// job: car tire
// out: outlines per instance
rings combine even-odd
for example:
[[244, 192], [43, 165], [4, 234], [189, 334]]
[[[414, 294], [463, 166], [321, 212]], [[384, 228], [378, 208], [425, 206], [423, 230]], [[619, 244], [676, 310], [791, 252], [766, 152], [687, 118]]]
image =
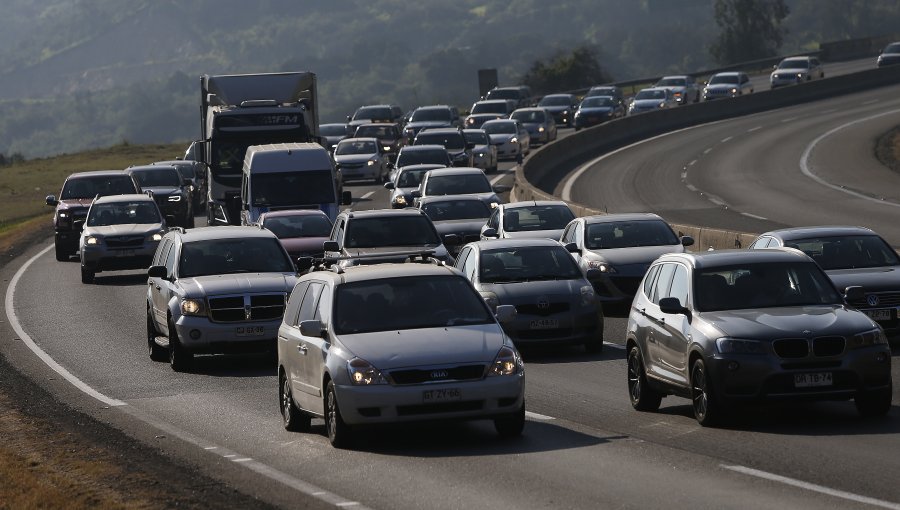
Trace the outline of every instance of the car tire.
[[335, 386], [333, 381], [329, 381], [326, 389], [324, 406], [326, 431], [329, 441], [333, 447], [342, 449], [349, 448], [352, 443], [352, 432], [350, 428], [343, 420], [337, 400]]
[[891, 387], [884, 390], [868, 391], [862, 391], [858, 392], [854, 399], [854, 402], [860, 415], [864, 417], [876, 417], [886, 415], [891, 408], [892, 392]]
[[584, 348], [586, 353], [591, 354], [597, 354], [602, 353], [603, 349], [603, 339], [601, 334], [596, 338], [584, 343]]
[[55, 246], [55, 256], [56, 260], [61, 262], [69, 260], [71, 254], [69, 250], [60, 244], [58, 242]]
[[284, 428], [289, 431], [297, 432], [310, 430], [311, 420], [310, 416], [303, 413], [294, 403], [292, 396], [289, 380], [283, 372], [281, 371], [279, 385], [279, 399]]
[[90, 284], [94, 283], [95, 277], [95, 271], [89, 266], [83, 263], [81, 265], [81, 282], [84, 284]]
[[661, 394], [650, 387], [648, 383], [642, 357], [638, 347], [634, 344], [628, 352], [627, 363], [627, 372], [629, 397], [633, 408], [639, 411], [656, 411], [660, 406], [662, 398]]
[[189, 213], [189, 215], [186, 222], [185, 223], [185, 228], [194, 228], [195, 226], [195, 217], [192, 209]]
[[168, 353], [166, 349], [158, 345], [155, 340], [157, 334], [150, 307], [148, 307], [147, 314], [147, 337], [149, 356], [152, 361], [163, 362], [168, 359]]
[[170, 365], [173, 371], [180, 372], [187, 372], [193, 365], [193, 354], [185, 349], [180, 342], [174, 323], [170, 319], [169, 324], [169, 345], [168, 352]]
[[494, 419], [495, 429], [500, 437], [507, 438], [517, 437], [521, 435], [523, 431], [525, 423], [525, 404], [524, 400], [520, 409], [508, 415], [502, 416]]
[[701, 426], [710, 426], [718, 424], [722, 422], [725, 415], [725, 410], [711, 381], [704, 362], [702, 358], [697, 358], [691, 366], [691, 375], [690, 379], [691, 389], [692, 406], [694, 413], [696, 419]]

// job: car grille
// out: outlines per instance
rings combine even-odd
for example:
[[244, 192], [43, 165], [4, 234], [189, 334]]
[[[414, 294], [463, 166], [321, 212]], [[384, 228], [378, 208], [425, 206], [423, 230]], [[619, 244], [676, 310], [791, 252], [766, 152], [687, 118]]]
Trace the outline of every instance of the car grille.
[[119, 248], [124, 249], [141, 247], [144, 242], [144, 236], [116, 236], [112, 237], [107, 237], [105, 240], [107, 247], [113, 249]]
[[210, 317], [213, 322], [227, 322], [266, 321], [279, 319], [283, 316], [285, 303], [285, 294], [262, 294], [260, 295], [251, 295], [208, 298], [208, 304]]
[[843, 337], [820, 337], [813, 340], [813, 351], [814, 355], [819, 357], [836, 356], [844, 352], [845, 340]]
[[784, 359], [794, 359], [805, 358], [810, 355], [810, 342], [812, 345], [812, 354], [817, 357], [824, 357], [837, 356], [843, 353], [845, 348], [845, 338], [839, 336], [816, 337], [810, 341], [804, 338], [798, 338], [778, 339], [773, 342], [773, 347], [777, 355]]
[[779, 357], [787, 359], [802, 358], [807, 357], [809, 353], [809, 345], [806, 339], [802, 338], [792, 338], [790, 339], [782, 339], [776, 340], [773, 344], [775, 352]]
[[[889, 307], [900, 306], [900, 292], [879, 292], [877, 293], [866, 293], [866, 299], [852, 302], [852, 306], [859, 309]], [[877, 305], [869, 305], [868, 300], [873, 298], [877, 300]]]
[[437, 382], [481, 380], [484, 376], [485, 370], [485, 365], [481, 364], [474, 365], [465, 365], [449, 368], [419, 369], [415, 369], [397, 370], [389, 372], [389, 378], [394, 385], [407, 385]]
[[570, 309], [570, 304], [567, 302], [559, 302], [555, 303], [550, 303], [544, 308], [537, 304], [528, 304], [516, 305], [516, 309], [517, 313], [523, 314], [543, 316], [547, 316], [556, 314], [566, 312]]
[[397, 416], [404, 416], [445, 413], [473, 411], [479, 410], [483, 408], [484, 402], [480, 400], [475, 401], [467, 401], [444, 403], [397, 406]]

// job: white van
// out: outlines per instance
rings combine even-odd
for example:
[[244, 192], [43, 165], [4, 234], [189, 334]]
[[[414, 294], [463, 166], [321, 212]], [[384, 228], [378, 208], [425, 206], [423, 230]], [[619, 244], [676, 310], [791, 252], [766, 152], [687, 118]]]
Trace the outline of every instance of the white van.
[[243, 164], [241, 191], [241, 225], [255, 224], [261, 214], [270, 211], [290, 209], [320, 209], [334, 222], [341, 205], [350, 205], [351, 193], [342, 191], [342, 185], [328, 151], [318, 144], [310, 143], [284, 143], [248, 147]]

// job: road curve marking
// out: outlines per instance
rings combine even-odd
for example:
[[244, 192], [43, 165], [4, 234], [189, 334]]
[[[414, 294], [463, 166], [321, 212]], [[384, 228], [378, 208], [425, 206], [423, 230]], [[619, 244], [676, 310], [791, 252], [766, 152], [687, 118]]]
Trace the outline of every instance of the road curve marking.
[[729, 136], [721, 140], [721, 143], [726, 143], [734, 138], [732, 137], [734, 136]]
[[823, 486], [755, 469], [737, 465], [727, 465], [723, 464], [719, 466], [724, 469], [784, 484], [842, 499], [893, 510], [900, 510], [900, 504], [860, 495]]
[[369, 192], [363, 195], [360, 199], [363, 200], [370, 198], [373, 194], [374, 196], [375, 191], [369, 191]]
[[543, 421], [548, 421], [556, 419], [553, 417], [540, 414], [529, 411], [525, 412], [526, 417], [530, 418], [534, 420]]
[[112, 407], [127, 406], [125, 402], [107, 396], [99, 392], [78, 378], [58, 363], [35, 343], [20, 324], [14, 308], [14, 298], [17, 284], [24, 273], [32, 264], [36, 260], [52, 249], [54, 245], [50, 245], [36, 254], [21, 266], [10, 281], [5, 298], [5, 306], [8, 320], [12, 328], [22, 342], [27, 347], [50, 368], [79, 390], [106, 405]]
[[814, 174], [810, 168], [809, 163], [809, 158], [816, 145], [826, 138], [848, 127], [871, 120], [885, 116], [900, 113], [900, 109], [895, 109], [889, 111], [880, 113], [845, 123], [830, 130], [824, 133], [815, 139], [807, 146], [802, 154], [799, 165], [802, 173], [816, 182], [831, 189], [838, 191], [875, 203], [895, 207], [900, 207], [900, 203], [883, 200], [860, 193], [831, 183]]
[[877, 99], [873, 99], [873, 100], [866, 101], [862, 103], [860, 104], [864, 106], [865, 106], [874, 104], [879, 102], [881, 100]]

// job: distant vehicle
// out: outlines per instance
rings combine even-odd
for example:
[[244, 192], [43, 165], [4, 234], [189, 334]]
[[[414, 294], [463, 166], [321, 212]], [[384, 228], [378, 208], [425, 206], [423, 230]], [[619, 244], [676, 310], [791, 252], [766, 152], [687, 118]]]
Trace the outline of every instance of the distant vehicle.
[[640, 282], [651, 263], [663, 254], [684, 252], [685, 248], [694, 244], [694, 239], [689, 236], [679, 238], [668, 224], [659, 216], [649, 213], [599, 215], [577, 218], [568, 224], [559, 241], [564, 245], [574, 244], [572, 255], [583, 271], [599, 269], [601, 278], [592, 281], [601, 301], [612, 304], [627, 304], [631, 302]]
[[604, 316], [600, 303], [596, 298], [594, 289], [564, 248], [556, 241], [545, 239], [508, 239], [496, 241], [484, 241], [468, 244], [461, 250], [456, 266], [472, 283], [492, 309], [505, 305], [514, 305], [517, 311], [516, 319], [503, 324], [504, 330], [517, 346], [538, 343], [557, 345], [583, 345], [588, 353], [602, 352]]
[[826, 273], [838, 289], [842, 291], [851, 286], [861, 286], [864, 292], [864, 297], [848, 302], [880, 324], [891, 342], [900, 342], [900, 261], [898, 255], [886, 241], [870, 229], [850, 226], [822, 226], [818, 227], [798, 227], [767, 232], [759, 236], [751, 245], [751, 249], [786, 247], [798, 249], [810, 256]]
[[698, 102], [700, 101], [700, 89], [692, 76], [686, 75], [676, 75], [672, 76], [664, 76], [653, 86], [659, 88], [667, 88], [672, 94], [676, 103], [680, 105]]
[[516, 101], [516, 107], [520, 108], [532, 106], [531, 99], [533, 95], [530, 88], [526, 86], [513, 86], [509, 87], [496, 87], [488, 91], [484, 98], [486, 100], [508, 99]]
[[529, 134], [531, 143], [536, 144], [545, 144], [555, 140], [558, 135], [558, 131], [555, 120], [552, 114], [544, 109], [539, 107], [525, 108], [518, 109], [509, 116], [513, 120], [519, 121], [521, 125], [525, 127]]
[[193, 207], [195, 211], [201, 211], [205, 209], [208, 197], [207, 176], [206, 170], [204, 165], [198, 161], [186, 160], [171, 160], [167, 161], [158, 161], [153, 163], [153, 165], [164, 165], [175, 166], [181, 174], [183, 178], [191, 180], [192, 189], [190, 189], [193, 200]]
[[512, 120], [502, 119], [498, 120], [489, 121], [482, 125], [482, 129], [488, 134], [491, 144], [497, 148], [498, 159], [513, 159], [520, 163], [530, 150], [530, 136], [527, 130], [519, 122]]
[[390, 180], [395, 182], [397, 173], [405, 166], [426, 164], [435, 165], [442, 167], [451, 167], [453, 164], [447, 151], [442, 145], [418, 145], [420, 146], [407, 145], [400, 150], [395, 166], [390, 175]]
[[772, 89], [782, 86], [795, 84], [823, 78], [825, 77], [824, 69], [818, 59], [814, 57], [791, 57], [784, 59], [774, 67], [774, 71], [770, 74], [770, 84]]
[[387, 182], [390, 170], [388, 156], [379, 140], [375, 138], [348, 138], [340, 141], [334, 152], [334, 160], [336, 165], [340, 170], [344, 181], [353, 180], [372, 180], [375, 184]]
[[508, 114], [490, 113], [484, 113], [482, 114], [471, 114], [466, 117], [464, 122], [464, 126], [469, 129], [479, 129], [486, 122], [490, 120], [503, 119], [508, 118]]
[[63, 185], [58, 198], [53, 195], [48, 195], [45, 200], [46, 204], [55, 208], [53, 220], [55, 255], [57, 261], [66, 261], [78, 251], [79, 240], [89, 208], [95, 197], [100, 196], [141, 193], [141, 189], [135, 179], [121, 170], [107, 170], [75, 173], [68, 176]]
[[430, 170], [423, 176], [419, 189], [411, 194], [417, 200], [425, 197], [447, 195], [461, 195], [465, 194], [477, 196], [491, 208], [501, 202], [497, 194], [504, 191], [508, 191], [508, 188], [499, 186], [493, 188], [482, 169], [461, 167], [457, 168], [438, 169]]
[[482, 169], [485, 173], [496, 172], [498, 165], [497, 148], [490, 143], [489, 137], [485, 131], [481, 129], [465, 129], [463, 132], [467, 145], [471, 147], [471, 151], [473, 155], [473, 166]]
[[576, 217], [565, 201], [523, 201], [505, 204], [501, 204], [495, 208], [486, 224], [482, 228], [480, 234], [481, 240], [514, 238], [545, 238], [559, 241], [565, 227]]
[[473, 163], [473, 157], [471, 149], [467, 143], [461, 130], [454, 128], [431, 128], [420, 131], [413, 142], [413, 145], [440, 145], [444, 147], [448, 153], [453, 164], [452, 166], [471, 167]]
[[420, 130], [431, 128], [443, 128], [458, 127], [460, 123], [458, 110], [454, 107], [443, 105], [418, 107], [412, 114], [404, 129], [404, 134], [409, 140], [413, 140]]
[[579, 105], [574, 117], [574, 124], [576, 131], [585, 128], [597, 125], [624, 116], [625, 112], [624, 106], [612, 96], [591, 96], [585, 98]]
[[402, 133], [400, 125], [396, 123], [375, 123], [371, 124], [364, 124], [357, 127], [353, 137], [358, 138], [377, 138], [392, 164], [395, 161], [400, 149], [406, 144], [406, 140]]
[[389, 123], [399, 123], [404, 115], [403, 111], [398, 105], [371, 105], [359, 107], [353, 115], [347, 117], [348, 126], [351, 136], [357, 127], [363, 124], [382, 122]]
[[343, 123], [332, 123], [328, 124], [322, 124], [319, 128], [323, 143], [321, 144], [330, 152], [332, 153], [338, 142], [352, 135], [352, 134], [348, 125]]
[[670, 108], [676, 105], [675, 99], [671, 92], [668, 88], [660, 87], [654, 87], [650, 88], [646, 88], [638, 92], [634, 97], [628, 108], [628, 114], [631, 115], [656, 110]]
[[136, 269], [145, 269], [149, 266], [159, 243], [165, 233], [165, 223], [158, 207], [152, 198], [145, 194], [132, 194], [130, 195], [111, 195], [97, 198], [91, 206], [79, 242], [82, 283], [89, 284], [94, 282], [95, 274], [102, 271]]
[[571, 127], [574, 121], [574, 115], [578, 105], [578, 99], [572, 94], [552, 94], [544, 96], [538, 103], [537, 106], [543, 108], [552, 114], [556, 123]]
[[876, 60], [876, 66], [881, 67], [900, 63], [900, 42], [894, 42], [887, 45], [883, 51], [879, 55]]
[[455, 257], [462, 244], [477, 241], [482, 227], [490, 215], [491, 209], [480, 197], [473, 195], [445, 195], [426, 197], [419, 200], [417, 207], [425, 213], [432, 221], [439, 235], [444, 239], [451, 234], [457, 236], [458, 244], [449, 243], [448, 248]]
[[607, 96], [612, 98], [615, 102], [624, 106], [624, 93], [618, 86], [606, 85], [592, 86], [585, 95], [584, 98], [599, 96]]
[[735, 97], [754, 92], [753, 86], [747, 74], [742, 72], [723, 72], [713, 75], [703, 89], [703, 101], [727, 97]]
[[415, 165], [408, 165], [398, 168], [393, 179], [384, 185], [386, 189], [391, 190], [391, 194], [389, 200], [392, 208], [399, 209], [413, 206], [413, 200], [412, 193], [419, 188], [422, 179], [427, 171], [435, 169], [447, 168], [447, 165], [433, 164], [417, 164]]
[[296, 281], [296, 270], [287, 253], [272, 232], [253, 226], [200, 227], [189, 231], [171, 230], [164, 235], [149, 267], [146, 300], [147, 345], [150, 358], [155, 361], [169, 361], [172, 369], [179, 372], [191, 370], [195, 354], [207, 354], [273, 350], [288, 296]]
[[493, 99], [491, 100], [481, 100], [474, 103], [471, 108], [470, 115], [485, 114], [500, 114], [508, 117], [517, 107], [517, 101], [512, 99]]
[[299, 209], [268, 212], [261, 214], [258, 220], [259, 226], [273, 232], [294, 262], [302, 257], [320, 257], [324, 254], [323, 243], [328, 239], [333, 225], [331, 220], [322, 210]]
[[[340, 205], [349, 205], [351, 198], [349, 191], [343, 192], [333, 163], [326, 150], [318, 144], [302, 143], [256, 146], [247, 148], [242, 175], [241, 197], [242, 223], [246, 225], [257, 223], [261, 214], [272, 211], [291, 209], [314, 209], [323, 211], [330, 219], [336, 217]], [[341, 142], [339, 149], [347, 140]]]
[[179, 226], [185, 228], [193, 228], [195, 223], [192, 194], [190, 180], [184, 178], [180, 172], [172, 165], [145, 165], [129, 167], [124, 171], [135, 179], [143, 192], [151, 192], [153, 197], [169, 226]]
[[691, 399], [695, 418], [703, 427], [727, 421], [731, 409], [744, 403], [773, 400], [853, 400], [862, 416], [883, 416], [892, 408], [891, 352], [883, 332], [868, 316], [844, 304], [861, 290], [853, 286], [842, 296], [821, 269], [806, 255], [796, 250], [769, 250], [732, 250], [664, 255], [655, 261], [641, 282], [632, 303], [626, 331], [627, 385], [631, 406], [640, 411], [656, 411], [665, 395], [674, 395]]
[[279, 329], [278, 356], [278, 390], [284, 428], [295, 431], [309, 431], [311, 417], [324, 417], [327, 437], [334, 448], [352, 447], [356, 426], [425, 420], [491, 419], [500, 436], [520, 436], [525, 425], [525, 370], [520, 355], [498, 323], [513, 319], [515, 312], [511, 306], [498, 309], [495, 316], [463, 276], [453, 269], [425, 262], [349, 268], [339, 273], [332, 271], [316, 271], [303, 276], [294, 289], [287, 306], [290, 311]]

